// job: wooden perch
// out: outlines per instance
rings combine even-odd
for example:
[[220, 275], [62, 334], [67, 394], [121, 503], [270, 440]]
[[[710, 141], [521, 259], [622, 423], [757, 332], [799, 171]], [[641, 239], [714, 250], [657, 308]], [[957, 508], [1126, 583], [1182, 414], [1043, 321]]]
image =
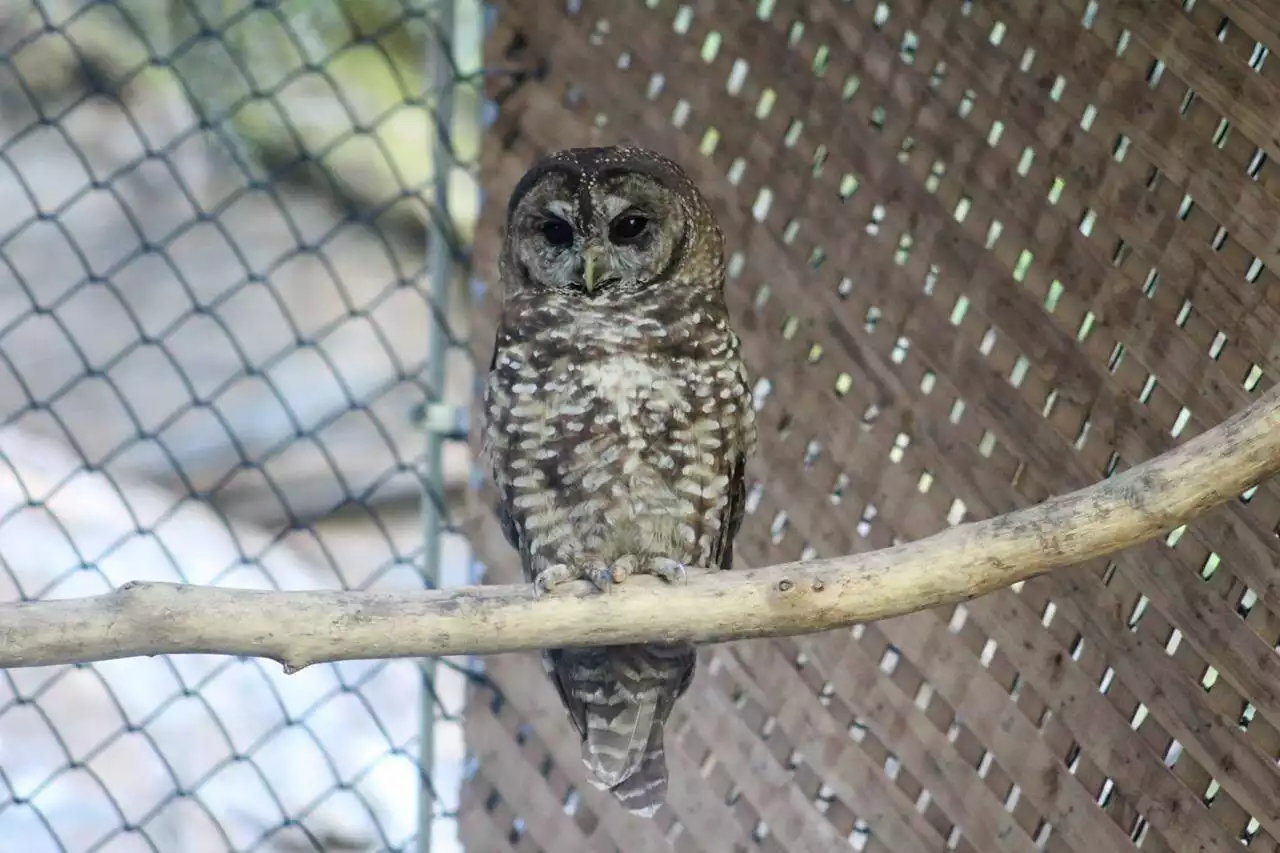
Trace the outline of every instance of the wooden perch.
[[321, 661], [498, 652], [573, 645], [600, 645], [661, 640], [711, 642], [822, 631], [970, 599], [1059, 567], [1069, 566], [1141, 543], [1189, 521], [1280, 471], [1280, 391], [1279, 387], [1222, 424], [1162, 456], [1092, 486], [1014, 513], [949, 529], [916, 542], [864, 554], [714, 574], [691, 574], [688, 583], [674, 587], [651, 577], [633, 577], [607, 595], [596, 592], [585, 582], [565, 585], [539, 599], [527, 585], [478, 587], [419, 593], [372, 593], [329, 591], [278, 592], [136, 582], [99, 597], [0, 604], [0, 667], [23, 667], [171, 653], [210, 653], [273, 658], [292, 671]]

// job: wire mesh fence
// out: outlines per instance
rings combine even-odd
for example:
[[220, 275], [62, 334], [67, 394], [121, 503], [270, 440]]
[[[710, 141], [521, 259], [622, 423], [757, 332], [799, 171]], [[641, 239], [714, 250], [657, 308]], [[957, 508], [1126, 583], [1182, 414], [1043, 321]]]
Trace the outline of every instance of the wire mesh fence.
[[[470, 455], [450, 406], [468, 394], [470, 363], [455, 331], [465, 327], [469, 244], [475, 221], [481, 7], [475, 0], [218, 0], [0, 0], [0, 601], [99, 594], [134, 579], [262, 588], [410, 588], [468, 580], [470, 552], [449, 523], [449, 503], [468, 480]], [[0, 848], [26, 851], [459, 850], [453, 826], [463, 749], [459, 719], [467, 662], [374, 661], [318, 666], [287, 677], [274, 662], [192, 655], [0, 672]]]

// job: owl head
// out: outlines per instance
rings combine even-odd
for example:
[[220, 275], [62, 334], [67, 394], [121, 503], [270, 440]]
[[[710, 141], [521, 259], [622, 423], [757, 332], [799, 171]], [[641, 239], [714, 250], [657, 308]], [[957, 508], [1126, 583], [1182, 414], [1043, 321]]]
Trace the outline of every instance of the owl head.
[[678, 164], [653, 151], [630, 146], [566, 149], [544, 157], [532, 166], [515, 187], [509, 203], [506, 241], [507, 285], [542, 291], [553, 291], [586, 300], [610, 299], [652, 289], [697, 286], [723, 287], [723, 237], [703, 196]]

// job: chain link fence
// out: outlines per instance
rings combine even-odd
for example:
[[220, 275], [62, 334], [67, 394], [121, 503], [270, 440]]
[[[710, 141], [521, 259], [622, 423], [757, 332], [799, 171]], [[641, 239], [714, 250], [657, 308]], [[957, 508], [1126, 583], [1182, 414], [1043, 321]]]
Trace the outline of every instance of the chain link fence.
[[[0, 0], [0, 601], [95, 595], [136, 579], [261, 588], [409, 589], [471, 580], [469, 548], [449, 523], [449, 502], [467, 486], [470, 455], [456, 417], [473, 381], [458, 330], [465, 329], [469, 246], [478, 207], [479, 51], [484, 23], [479, 0]], [[373, 661], [317, 666], [287, 677], [275, 662], [192, 655], [0, 672], [0, 849], [18, 851], [459, 851], [453, 820], [464, 750], [458, 719], [470, 662]]]

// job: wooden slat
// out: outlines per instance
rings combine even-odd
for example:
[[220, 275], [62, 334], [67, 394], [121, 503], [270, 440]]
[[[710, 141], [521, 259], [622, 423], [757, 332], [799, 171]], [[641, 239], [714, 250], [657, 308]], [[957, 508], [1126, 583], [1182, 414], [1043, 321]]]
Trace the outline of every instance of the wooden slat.
[[[740, 271], [725, 292], [752, 374], [773, 384], [761, 413], [760, 453], [747, 472], [760, 498], [738, 541], [744, 566], [865, 550], [1039, 501], [1155, 456], [1240, 410], [1280, 372], [1277, 287], [1280, 156], [1271, 116], [1280, 88], [1280, 63], [1256, 60], [1255, 42], [1276, 51], [1275, 14], [1250, 0], [1157, 4], [1150, 0], [977, 0], [967, 3], [796, 0], [735, 4], [585, 0], [553, 13], [503, 6], [500, 41], [526, 40], [520, 62], [546, 71], [502, 104], [485, 164], [490, 198], [504, 198], [533, 157], [550, 148], [628, 139], [662, 148], [682, 162], [712, 202]], [[1122, 557], [1109, 587], [1093, 569], [970, 603], [953, 632], [936, 612], [801, 640], [747, 642], [716, 651], [672, 719], [680, 733], [671, 764], [682, 850], [829, 849], [852, 842], [867, 849], [1017, 851], [1227, 850], [1252, 831], [1256, 847], [1277, 835], [1275, 748], [1280, 739], [1274, 642], [1280, 635], [1280, 583], [1275, 582], [1280, 486], [1272, 482], [1187, 528], [1175, 546], [1153, 545]], [[514, 699], [562, 763], [572, 763], [573, 743], [554, 738], [557, 703]], [[511, 552], [486, 522], [482, 554], [497, 576], [514, 577]], [[492, 277], [503, 214], [489, 204], [477, 251]], [[478, 357], [486, 359], [498, 294], [490, 291], [475, 321]], [[497, 668], [494, 675], [530, 687], [535, 673]], [[1211, 583], [1193, 575], [1212, 554], [1218, 565]], [[1148, 612], [1131, 632], [1124, 620], [1142, 599]], [[1208, 693], [1196, 682], [1210, 665], [1220, 680]], [[1248, 704], [1257, 712], [1245, 732], [1234, 721]], [[1172, 768], [1163, 759], [1173, 737], [1183, 748]], [[890, 650], [901, 657], [891, 673], [876, 664]], [[861, 743], [848, 734], [852, 715], [866, 726]], [[735, 804], [721, 802], [728, 784], [742, 791]], [[752, 211], [762, 193], [773, 199], [766, 213]], [[1183, 645], [1165, 653], [1175, 628]]]
[[541, 777], [523, 757], [511, 737], [495, 719], [473, 703], [468, 712], [467, 730], [476, 756], [480, 761], [500, 766], [503, 772], [487, 777], [493, 786], [526, 822], [527, 829], [544, 849], [562, 849], [559, 845], [572, 845], [576, 848], [581, 841], [582, 833], [564, 811], [561, 803], [551, 797]]
[[[869, 824], [872, 832], [896, 850], [928, 850], [944, 841], [916, 814], [911, 800], [887, 783], [882, 773], [835, 722], [823, 712], [818, 700], [771, 644], [744, 643], [735, 645], [735, 653], [751, 668], [742, 676], [754, 679], [755, 696], [773, 701], [779, 726], [799, 743], [809, 745], [803, 750], [804, 758], [850, 807]], [[776, 697], [785, 697], [781, 704]]]

